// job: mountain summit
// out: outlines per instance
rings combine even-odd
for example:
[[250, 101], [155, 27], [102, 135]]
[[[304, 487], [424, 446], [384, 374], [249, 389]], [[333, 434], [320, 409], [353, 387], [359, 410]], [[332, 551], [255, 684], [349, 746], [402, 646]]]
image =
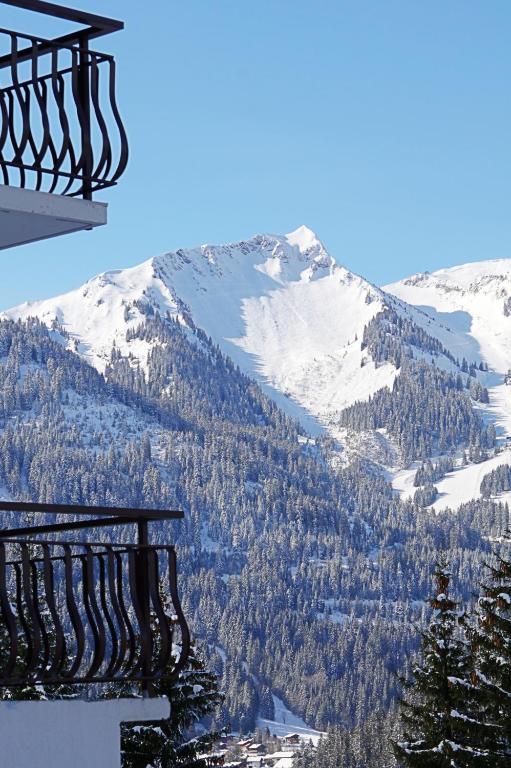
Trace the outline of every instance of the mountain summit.
[[255, 378], [288, 413], [299, 418], [313, 432], [328, 423], [340, 409], [360, 398], [366, 398], [394, 378], [391, 366], [376, 367], [369, 359], [367, 368], [363, 370], [360, 340], [365, 326], [384, 307], [385, 297], [382, 291], [337, 263], [313, 231], [304, 226], [284, 236], [267, 234], [257, 235], [245, 241], [224, 245], [207, 245], [165, 253], [132, 268], [104, 273], [90, 280], [79, 289], [52, 299], [24, 304], [5, 313], [10, 318], [39, 317], [48, 327], [64, 329], [72, 348], [100, 370], [105, 370], [113, 345], [144, 368], [150, 344], [144, 341], [127, 339], [127, 332], [137, 327], [149, 311], [172, 316], [191, 328], [199, 326], [247, 373]]

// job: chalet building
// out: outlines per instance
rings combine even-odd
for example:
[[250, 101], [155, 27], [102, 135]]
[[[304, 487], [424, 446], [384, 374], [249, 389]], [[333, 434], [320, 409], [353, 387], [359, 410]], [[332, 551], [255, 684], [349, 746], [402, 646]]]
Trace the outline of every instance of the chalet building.
[[285, 735], [283, 739], [284, 743], [291, 745], [299, 745], [301, 740], [301, 738], [300, 734], [296, 733], [290, 733], [286, 735]]
[[265, 745], [261, 743], [253, 743], [248, 746], [248, 750], [247, 750], [249, 755], [265, 755], [267, 750]]

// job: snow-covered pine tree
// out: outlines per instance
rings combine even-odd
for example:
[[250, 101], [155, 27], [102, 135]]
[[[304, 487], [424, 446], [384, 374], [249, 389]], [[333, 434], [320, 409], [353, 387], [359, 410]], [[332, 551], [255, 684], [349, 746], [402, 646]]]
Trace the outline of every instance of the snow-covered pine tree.
[[275, 707], [273, 698], [270, 689], [267, 685], [263, 685], [260, 692], [260, 696], [259, 711], [260, 717], [270, 720], [274, 720], [275, 716]]
[[[498, 556], [496, 565], [490, 567], [490, 578], [488, 583], [484, 585], [482, 595], [479, 599], [475, 617], [475, 625], [467, 630], [472, 644], [475, 668], [472, 674], [473, 689], [478, 711], [477, 722], [470, 723], [474, 742], [486, 759], [473, 765], [486, 765], [496, 768], [511, 765], [511, 561]], [[507, 541], [511, 544], [511, 537], [507, 535]]]
[[212, 714], [222, 702], [222, 695], [218, 689], [218, 681], [214, 674], [206, 670], [204, 664], [192, 646], [190, 656], [186, 667], [175, 682], [159, 681], [154, 684], [156, 695], [167, 696], [171, 705], [171, 714], [168, 720], [154, 724], [126, 725], [122, 732], [122, 768], [177, 768], [182, 765], [188, 768], [204, 768], [215, 764], [213, 759], [200, 757], [209, 751], [219, 733], [205, 732], [197, 736], [191, 733], [192, 728], [208, 715]]
[[293, 764], [293, 768], [315, 768], [318, 763], [316, 752], [316, 750], [313, 745], [307, 744], [294, 760]]
[[406, 694], [401, 703], [401, 718], [404, 734], [404, 739], [392, 745], [399, 765], [414, 768], [424, 766], [428, 768], [460, 768], [471, 764], [474, 753], [468, 742], [466, 721], [467, 715], [467, 688], [465, 684], [470, 670], [470, 657], [469, 646], [460, 630], [460, 615], [456, 603], [449, 596], [450, 575], [444, 563], [438, 563], [435, 570], [436, 594], [429, 600], [433, 613], [428, 629], [422, 635], [422, 663], [413, 667], [413, 679], [405, 683]]

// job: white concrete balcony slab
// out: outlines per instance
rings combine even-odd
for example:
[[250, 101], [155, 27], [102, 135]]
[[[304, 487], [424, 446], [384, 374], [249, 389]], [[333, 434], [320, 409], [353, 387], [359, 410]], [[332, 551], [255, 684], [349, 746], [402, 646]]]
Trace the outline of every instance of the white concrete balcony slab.
[[121, 768], [120, 727], [122, 723], [162, 721], [170, 718], [170, 705], [167, 698], [122, 699], [91, 702], [75, 700], [43, 701], [0, 701], [0, 764], [6, 768], [101, 768]]
[[4, 185], [0, 185], [0, 250], [84, 230], [89, 230], [107, 224], [107, 204], [78, 198]]

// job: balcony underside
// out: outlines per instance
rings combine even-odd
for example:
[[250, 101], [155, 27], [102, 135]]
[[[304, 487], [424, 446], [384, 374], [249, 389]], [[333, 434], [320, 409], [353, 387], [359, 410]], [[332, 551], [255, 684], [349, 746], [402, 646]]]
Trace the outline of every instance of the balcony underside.
[[0, 185], [0, 250], [19, 245], [38, 241], [83, 230], [88, 230], [107, 224], [107, 205], [103, 203], [9, 186]]

